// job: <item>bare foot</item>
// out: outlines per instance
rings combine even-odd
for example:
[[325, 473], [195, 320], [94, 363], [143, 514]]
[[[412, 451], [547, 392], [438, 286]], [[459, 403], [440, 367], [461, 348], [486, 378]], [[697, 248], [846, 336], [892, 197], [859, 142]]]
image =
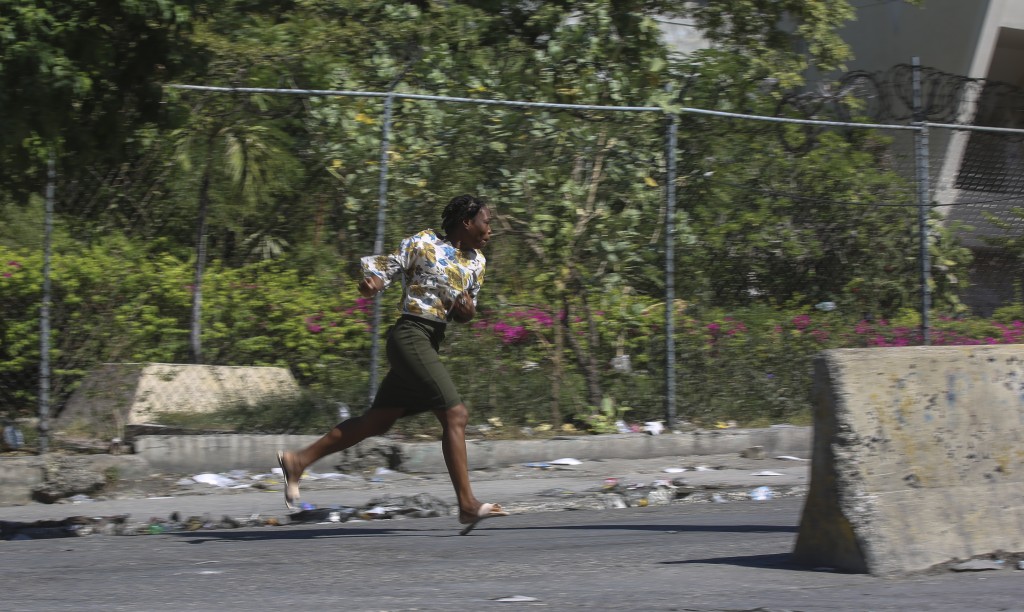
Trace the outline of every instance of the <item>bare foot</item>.
[[479, 505], [476, 511], [466, 511], [460, 509], [459, 522], [466, 526], [460, 531], [460, 535], [466, 535], [475, 528], [480, 521], [489, 518], [503, 516], [508, 516], [508, 513], [502, 509], [501, 505], [494, 503], [485, 503]]

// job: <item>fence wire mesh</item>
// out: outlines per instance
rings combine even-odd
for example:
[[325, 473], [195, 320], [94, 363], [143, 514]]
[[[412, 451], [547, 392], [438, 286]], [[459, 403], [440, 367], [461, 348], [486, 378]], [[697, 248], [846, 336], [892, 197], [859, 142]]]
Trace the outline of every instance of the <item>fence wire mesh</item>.
[[[445, 359], [477, 423], [614, 431], [617, 423], [665, 419], [670, 374], [679, 394], [673, 417], [701, 424], [807, 422], [811, 358], [823, 348], [922, 344], [929, 314], [936, 344], [1021, 341], [1022, 223], [1022, 131], [980, 131], [958, 122], [1017, 127], [1001, 114], [1006, 92], [925, 70], [924, 111], [915, 116], [906, 66], [882, 75], [851, 74], [837, 95], [779, 95], [766, 116], [679, 110], [677, 151], [667, 150], [668, 113], [661, 109], [499, 104], [425, 96], [341, 95], [177, 89], [172, 102], [189, 120], [176, 132], [140, 140], [129, 164], [62, 174], [56, 186], [49, 399], [57, 416], [89, 372], [104, 363], [194, 363], [287, 368], [307, 395], [302, 404], [273, 411], [262, 421], [246, 406], [236, 407], [231, 426], [314, 432], [332, 424], [338, 401], [359, 408], [386, 364], [373, 359], [373, 347], [395, 315], [398, 295], [384, 294], [380, 327], [375, 327], [375, 304], [357, 297], [358, 259], [438, 223], [441, 208], [457, 192], [473, 191], [489, 198], [497, 215], [478, 317], [471, 325], [449, 325]], [[0, 411], [12, 417], [31, 416], [40, 400], [39, 308], [43, 266], [43, 234], [6, 231], [0, 244], [4, 257]], [[927, 243], [930, 274], [923, 277], [919, 163], [928, 161]], [[7, 228], [31, 227], [40, 216], [32, 207], [2, 211]], [[674, 207], [673, 260], [666, 266], [666, 214]], [[666, 198], [669, 156], [675, 156], [675, 202]], [[928, 281], [931, 309], [922, 313], [922, 280]], [[927, 149], [914, 139], [928, 129]], [[406, 427], [428, 427], [424, 418]]]

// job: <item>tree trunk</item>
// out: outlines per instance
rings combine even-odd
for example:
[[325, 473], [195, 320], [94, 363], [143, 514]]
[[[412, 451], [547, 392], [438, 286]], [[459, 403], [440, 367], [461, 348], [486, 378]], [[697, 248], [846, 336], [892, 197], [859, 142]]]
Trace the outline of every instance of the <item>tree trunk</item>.
[[565, 337], [577, 360], [578, 365], [585, 376], [587, 382], [588, 398], [589, 404], [596, 409], [600, 408], [603, 398], [598, 371], [593, 358], [593, 346], [590, 351], [585, 351], [578, 341], [571, 326], [571, 315], [567, 295], [563, 295], [564, 316], [562, 323], [565, 327]]

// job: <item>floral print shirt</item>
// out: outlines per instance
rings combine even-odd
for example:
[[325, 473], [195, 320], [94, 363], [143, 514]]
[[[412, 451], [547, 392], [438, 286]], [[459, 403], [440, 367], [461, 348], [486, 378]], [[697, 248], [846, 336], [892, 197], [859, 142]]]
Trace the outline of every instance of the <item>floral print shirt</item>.
[[396, 278], [402, 281], [403, 295], [399, 308], [402, 314], [408, 314], [445, 323], [456, 298], [464, 291], [468, 291], [475, 306], [478, 293], [483, 282], [486, 262], [484, 255], [477, 249], [464, 250], [456, 248], [430, 228], [402, 241], [398, 250], [388, 255], [370, 256], [360, 258], [364, 277], [374, 275], [382, 279], [386, 289]]

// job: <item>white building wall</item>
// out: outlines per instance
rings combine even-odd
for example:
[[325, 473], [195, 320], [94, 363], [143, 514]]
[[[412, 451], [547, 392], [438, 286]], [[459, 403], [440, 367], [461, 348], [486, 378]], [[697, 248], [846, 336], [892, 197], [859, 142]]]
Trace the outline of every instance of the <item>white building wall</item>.
[[981, 67], [973, 65], [975, 51], [989, 26], [986, 22], [990, 5], [1001, 3], [1005, 0], [924, 0], [924, 5], [918, 8], [901, 0], [851, 0], [851, 4], [857, 9], [857, 19], [840, 30], [840, 35], [853, 49], [854, 59], [846, 64], [850, 70], [880, 71], [901, 63], [909, 64], [913, 57], [919, 57], [923, 65], [951, 73], [974, 76], [985, 76], [970, 72]]

